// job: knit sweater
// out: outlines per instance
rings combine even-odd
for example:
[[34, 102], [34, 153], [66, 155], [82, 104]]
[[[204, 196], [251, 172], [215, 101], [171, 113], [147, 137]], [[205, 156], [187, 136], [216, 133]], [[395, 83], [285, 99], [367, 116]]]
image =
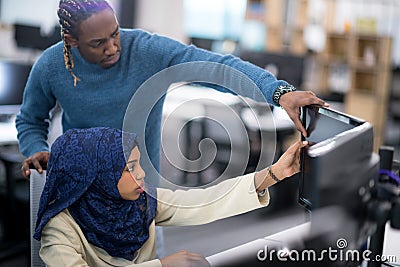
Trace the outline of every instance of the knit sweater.
[[[80, 79], [74, 88], [73, 78], [69, 71], [65, 68], [63, 56], [63, 43], [60, 42], [45, 50], [35, 63], [28, 79], [20, 112], [17, 116], [16, 121], [20, 150], [23, 155], [29, 156], [37, 152], [49, 150], [47, 140], [49, 125], [49, 114], [58, 102], [62, 109], [62, 127], [63, 131], [73, 128], [83, 128], [99, 126], [122, 128], [124, 119], [124, 114], [133, 95], [144, 82], [154, 75], [165, 69], [178, 64], [188, 62], [203, 61], [220, 63], [231, 67], [244, 74], [257, 85], [269, 103], [273, 104], [272, 97], [273, 93], [279, 85], [288, 83], [276, 79], [273, 75], [263, 69], [231, 55], [222, 55], [198, 48], [192, 45], [188, 46], [172, 39], [138, 29], [121, 29], [121, 53], [119, 62], [113, 66], [106, 69], [96, 64], [88, 63], [80, 54], [77, 48], [72, 48], [73, 57], [75, 65], [73, 71]], [[164, 97], [155, 106], [147, 121], [145, 138], [149, 155], [156, 169], [159, 169], [160, 130], [163, 102]]]

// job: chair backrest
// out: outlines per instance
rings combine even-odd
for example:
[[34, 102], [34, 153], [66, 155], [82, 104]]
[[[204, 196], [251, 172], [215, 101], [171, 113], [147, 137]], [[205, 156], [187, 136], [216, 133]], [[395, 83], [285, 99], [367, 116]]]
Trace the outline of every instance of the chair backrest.
[[30, 182], [30, 232], [31, 254], [31, 267], [38, 267], [45, 266], [39, 255], [39, 251], [41, 246], [40, 242], [33, 238], [33, 234], [35, 230], [37, 214], [41, 195], [46, 179], [46, 174], [45, 170], [41, 175], [35, 170], [31, 169]]

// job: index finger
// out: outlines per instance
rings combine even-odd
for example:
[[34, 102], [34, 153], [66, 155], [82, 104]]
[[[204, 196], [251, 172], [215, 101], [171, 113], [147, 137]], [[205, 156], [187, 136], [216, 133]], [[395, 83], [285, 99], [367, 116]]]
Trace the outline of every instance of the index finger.
[[323, 100], [319, 98], [313, 94], [312, 96], [306, 99], [307, 104], [306, 102], [304, 105], [314, 105], [322, 107], [329, 107], [329, 104]]
[[37, 159], [33, 159], [32, 162], [33, 167], [40, 173], [44, 172], [43, 171], [43, 169], [41, 165], [39, 160]]
[[22, 174], [25, 178], [29, 178], [31, 172], [30, 171], [30, 162], [32, 162], [28, 159], [24, 161], [23, 161], [21, 169]]
[[300, 131], [303, 136], [306, 137], [307, 137], [307, 132], [304, 126], [299, 117], [294, 117], [293, 120], [293, 122], [298, 131]]
[[299, 141], [298, 144], [296, 152], [296, 156], [299, 156], [300, 152], [302, 148], [307, 146], [308, 145], [308, 141]]
[[308, 141], [298, 141], [294, 143], [289, 149], [297, 151], [298, 150], [303, 147], [307, 146], [308, 145]]

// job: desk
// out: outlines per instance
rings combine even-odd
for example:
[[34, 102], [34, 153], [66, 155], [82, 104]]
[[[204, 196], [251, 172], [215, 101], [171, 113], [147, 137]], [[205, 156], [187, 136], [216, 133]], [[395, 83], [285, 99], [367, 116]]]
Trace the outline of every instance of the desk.
[[[216, 254], [210, 256], [206, 258], [210, 263], [212, 267], [231, 267], [240, 266], [248, 260], [252, 264], [248, 266], [269, 266], [267, 259], [264, 261], [259, 261], [257, 257], [264, 256], [261, 254], [258, 255], [259, 251], [268, 249], [268, 251], [274, 250], [277, 251], [286, 247], [290, 250], [297, 245], [301, 247], [303, 241], [307, 239], [312, 232], [312, 227], [310, 222], [307, 222], [288, 229], [244, 244]], [[387, 222], [385, 234], [384, 247], [382, 255], [389, 259], [391, 263], [400, 264], [400, 230], [394, 229]], [[293, 266], [311, 266], [324, 266], [322, 265], [318, 265], [318, 262], [309, 262], [302, 265], [297, 264], [293, 264]], [[279, 263], [274, 263], [270, 266], [281, 266]], [[292, 266], [287, 264], [282, 261], [282, 266]], [[361, 266], [367, 266], [368, 262], [363, 262]], [[338, 248], [333, 246], [333, 250]]]
[[9, 121], [1, 122], [0, 123], [0, 145], [13, 145], [18, 144], [17, 133], [17, 131], [15, 125], [15, 116], [13, 116]]
[[[251, 266], [256, 266], [252, 263], [258, 261], [257, 260], [257, 253], [261, 250], [265, 250], [266, 246], [270, 249], [275, 249], [276, 251], [288, 244], [301, 242], [301, 240], [307, 237], [310, 231], [310, 224], [311, 223], [307, 222], [280, 232], [246, 243], [242, 245], [210, 256], [206, 258], [210, 263], [212, 267], [223, 266], [241, 266], [237, 263], [244, 263], [243, 259], [248, 259], [252, 264]], [[260, 266], [269, 266], [267, 262], [263, 262], [259, 261]]]
[[383, 255], [388, 256], [394, 256], [396, 259], [396, 263], [400, 265], [400, 231], [399, 229], [395, 229], [391, 227], [389, 222], [386, 224], [384, 242], [383, 251]]

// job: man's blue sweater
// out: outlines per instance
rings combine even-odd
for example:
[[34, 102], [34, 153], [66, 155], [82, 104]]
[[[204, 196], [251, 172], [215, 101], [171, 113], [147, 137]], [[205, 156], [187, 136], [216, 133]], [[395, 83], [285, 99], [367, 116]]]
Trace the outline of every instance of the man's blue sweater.
[[[104, 69], [98, 65], [89, 63], [82, 58], [77, 49], [72, 49], [75, 66], [73, 71], [80, 79], [75, 88], [70, 72], [65, 68], [63, 56], [63, 42], [58, 43], [44, 51], [33, 67], [25, 89], [23, 104], [16, 120], [20, 150], [23, 155], [29, 156], [37, 152], [49, 150], [47, 140], [49, 124], [49, 113], [58, 101], [62, 109], [62, 125], [63, 131], [73, 128], [83, 128], [99, 126], [107, 126], [121, 129], [126, 109], [134, 93], [145, 81], [157, 73], [167, 68], [184, 62], [201, 61], [215, 62], [227, 65], [245, 74], [258, 86], [269, 103], [273, 105], [272, 96], [275, 89], [286, 82], [277, 80], [274, 76], [262, 69], [231, 55], [221, 55], [191, 46], [187, 46], [171, 39], [137, 29], [121, 29], [121, 54], [119, 62], [110, 68]], [[145, 138], [149, 155], [155, 167], [159, 170], [160, 151], [160, 132], [163, 100], [159, 102], [156, 106], [152, 115], [147, 122]]]

